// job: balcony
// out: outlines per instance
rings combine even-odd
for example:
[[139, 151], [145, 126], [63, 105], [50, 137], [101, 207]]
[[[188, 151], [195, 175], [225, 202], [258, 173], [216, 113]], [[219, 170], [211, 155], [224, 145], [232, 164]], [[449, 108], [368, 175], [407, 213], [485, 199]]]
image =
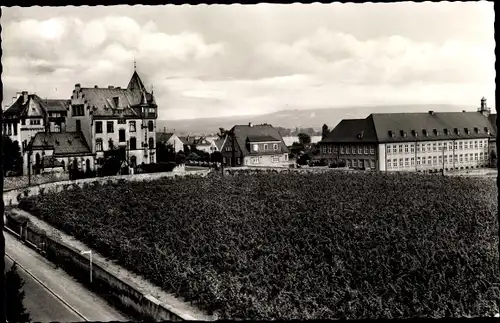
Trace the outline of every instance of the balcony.
[[153, 113], [151, 112], [149, 112], [145, 114], [145, 118], [157, 118], [157, 114], [153, 112]]

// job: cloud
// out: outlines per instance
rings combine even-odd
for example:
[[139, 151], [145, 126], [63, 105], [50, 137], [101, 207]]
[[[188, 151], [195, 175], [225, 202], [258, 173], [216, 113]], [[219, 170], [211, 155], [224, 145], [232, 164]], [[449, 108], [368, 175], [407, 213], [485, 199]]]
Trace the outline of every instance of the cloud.
[[[56, 13], [46, 8], [4, 8], [2, 19], [3, 57], [3, 79], [7, 97], [21, 90], [37, 91], [40, 95], [68, 97], [76, 82], [86, 86], [126, 86], [133, 71], [133, 59], [146, 86], [153, 87], [162, 119], [258, 114], [292, 108], [305, 109], [359, 105], [413, 103], [453, 103], [477, 105], [478, 98], [485, 96], [494, 104], [495, 83], [493, 21], [492, 6], [481, 4], [431, 4], [427, 6], [414, 4], [374, 5], [302, 5], [280, 6], [262, 4], [257, 6], [162, 6], [158, 7], [136, 6], [59, 8]], [[456, 24], [457, 18], [468, 23]]]

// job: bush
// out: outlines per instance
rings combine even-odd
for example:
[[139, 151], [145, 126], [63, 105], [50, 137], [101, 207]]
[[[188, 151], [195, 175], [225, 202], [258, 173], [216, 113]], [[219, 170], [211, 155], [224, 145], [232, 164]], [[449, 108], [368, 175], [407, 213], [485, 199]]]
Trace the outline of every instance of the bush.
[[140, 167], [144, 173], [150, 173], [167, 172], [171, 172], [177, 166], [175, 162], [168, 162], [166, 163], [160, 163], [144, 164], [140, 166]]
[[31, 322], [30, 314], [27, 311], [23, 304], [25, 293], [23, 290], [24, 282], [22, 278], [19, 274], [17, 270], [17, 265], [15, 262], [5, 275], [5, 294], [6, 298], [5, 302], [6, 316], [7, 321], [12, 322]]

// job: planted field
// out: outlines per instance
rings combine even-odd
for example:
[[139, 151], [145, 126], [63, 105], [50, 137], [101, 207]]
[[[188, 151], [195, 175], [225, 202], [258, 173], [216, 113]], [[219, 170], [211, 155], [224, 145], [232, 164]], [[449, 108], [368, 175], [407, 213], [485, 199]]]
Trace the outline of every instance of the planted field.
[[276, 319], [369, 318], [443, 317], [492, 315], [499, 312], [498, 301], [500, 297], [497, 240], [497, 189], [494, 180], [401, 174], [356, 173], [348, 174], [334, 172], [321, 174], [265, 173], [247, 176], [168, 179], [141, 183], [127, 182], [106, 186], [96, 186], [40, 196], [32, 203], [21, 203], [36, 215], [92, 246], [105, 256], [115, 259], [126, 268], [138, 272], [166, 290], [174, 293], [210, 312], [217, 312], [221, 318]]

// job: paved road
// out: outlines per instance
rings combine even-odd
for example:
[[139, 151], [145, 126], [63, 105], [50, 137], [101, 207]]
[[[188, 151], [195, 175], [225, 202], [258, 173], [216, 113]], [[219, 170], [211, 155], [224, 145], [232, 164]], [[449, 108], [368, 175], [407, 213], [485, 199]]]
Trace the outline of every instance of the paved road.
[[[26, 283], [25, 287], [26, 301], [25, 306], [30, 311], [33, 321], [42, 322], [48, 322], [53, 321], [66, 322], [85, 321], [69, 308], [71, 307], [90, 321], [130, 321], [131, 319], [111, 306], [103, 299], [91, 292], [61, 269], [51, 263], [35, 251], [26, 246], [9, 233], [4, 232], [6, 247], [6, 254], [27, 270], [47, 287], [65, 301], [60, 300], [28, 274], [19, 268], [21, 274]], [[8, 265], [12, 265], [12, 261], [6, 260]]]

